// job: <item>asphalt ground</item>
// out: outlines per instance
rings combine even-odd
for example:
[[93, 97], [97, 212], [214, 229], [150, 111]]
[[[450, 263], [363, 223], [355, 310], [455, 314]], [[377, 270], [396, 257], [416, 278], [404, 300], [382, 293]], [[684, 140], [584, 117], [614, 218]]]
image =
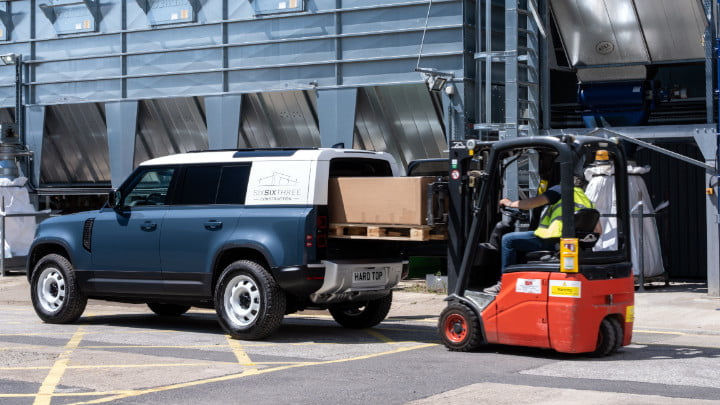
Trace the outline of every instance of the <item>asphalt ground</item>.
[[548, 404], [593, 403], [654, 404], [677, 403], [720, 403], [720, 299], [708, 297], [703, 284], [675, 283], [669, 287], [654, 287], [637, 294], [633, 344], [613, 356], [599, 360], [539, 350], [492, 346], [475, 353], [452, 353], [439, 344], [436, 326], [438, 316], [445, 304], [441, 295], [421, 291], [421, 283], [404, 282], [395, 299], [388, 319], [376, 328], [358, 331], [340, 328], [326, 312], [303, 312], [286, 317], [280, 330], [269, 339], [257, 342], [230, 340], [219, 327], [213, 310], [194, 310], [179, 318], [160, 318], [143, 306], [91, 301], [81, 321], [70, 325], [43, 324], [35, 315], [29, 301], [28, 285], [23, 274], [0, 279], [0, 404], [139, 403], [171, 404], [223, 403], [405, 403], [428, 404], [449, 401], [456, 403], [533, 403]]

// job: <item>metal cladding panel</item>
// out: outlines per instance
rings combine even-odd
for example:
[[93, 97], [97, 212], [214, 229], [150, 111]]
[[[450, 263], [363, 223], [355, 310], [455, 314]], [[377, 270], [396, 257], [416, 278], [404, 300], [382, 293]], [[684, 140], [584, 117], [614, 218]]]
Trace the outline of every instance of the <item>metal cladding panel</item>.
[[0, 122], [4, 123], [7, 122], [15, 122], [14, 109], [8, 108], [0, 108]]
[[85, 102], [89, 100], [96, 101], [101, 101], [120, 98], [121, 92], [121, 84], [119, 79], [114, 80], [66, 82], [36, 85], [34, 88], [37, 92], [37, 102], [40, 104], [60, 104]]
[[97, 57], [103, 55], [109, 56], [122, 51], [121, 42], [121, 36], [116, 34], [108, 35], [95, 35], [90, 38], [82, 36], [71, 37], [40, 41], [35, 42], [37, 58], [34, 58], [39, 62], [56, 59], [67, 58]]
[[218, 45], [222, 43], [221, 30], [220, 25], [209, 25], [203, 26], [194, 25], [187, 26], [148, 30], [127, 33], [127, 47], [129, 52], [165, 51], [165, 50]]
[[242, 107], [242, 121], [239, 136], [239, 147], [243, 148], [266, 147], [320, 147], [320, 137], [316, 114], [315, 96], [314, 92], [304, 91], [287, 91], [283, 92], [258, 93], [245, 95]]
[[[402, 7], [350, 10], [342, 13], [343, 34], [368, 33], [375, 31], [400, 30], [405, 29], [422, 31], [428, 11], [428, 5], [423, 3]], [[462, 19], [458, 17], [463, 15], [463, 1], [441, 2], [435, 1], [430, 10], [430, 19], [429, 27], [461, 24]]]
[[335, 32], [335, 17], [331, 14], [325, 14], [315, 15], [311, 14], [298, 16], [294, 18], [276, 19], [269, 20], [265, 19], [237, 22], [228, 24], [228, 42], [232, 45], [250, 44], [260, 42], [319, 37], [324, 37]]
[[[660, 238], [664, 263], [668, 269], [671, 278], [688, 279], [686, 278], [703, 279], [707, 278], [707, 261], [706, 226], [717, 226], [713, 220], [706, 218], [705, 174], [702, 168], [683, 162], [671, 157], [648, 150], [638, 150], [637, 161], [640, 165], [651, 165], [651, 171], [643, 176], [655, 206], [664, 201], [669, 201], [671, 205], [658, 214], [656, 221]], [[702, 161], [702, 154], [693, 142], [656, 142], [656, 145], [691, 158]]]
[[[414, 71], [417, 61], [417, 55], [401, 59], [393, 60], [387, 60], [369, 61], [343, 65], [344, 84], [361, 86], [369, 84], [394, 83], [404, 83], [417, 81], [421, 74]], [[423, 57], [421, 61], [420, 67], [431, 66], [437, 70], [449, 73], [453, 73], [457, 77], [462, 76], [463, 62], [460, 58], [451, 58]]]
[[222, 72], [211, 73], [176, 75], [167, 75], [140, 77], [127, 80], [127, 95], [132, 98], [152, 97], [171, 97], [179, 94], [190, 95], [198, 95], [218, 93], [222, 91]]
[[632, 0], [550, 0], [551, 6], [570, 61], [573, 66], [585, 66], [630, 63], [649, 63], [650, 59], [643, 40], [643, 35]]
[[230, 92], [251, 93], [266, 91], [280, 91], [292, 88], [314, 89], [315, 85], [334, 85], [336, 82], [336, 74], [334, 65], [319, 65], [307, 67], [292, 67], [251, 69], [228, 72]]
[[153, 158], [196, 150], [208, 150], [207, 129], [205, 121], [204, 103], [202, 99], [197, 97], [180, 98], [149, 100], [141, 101], [138, 114], [138, 130], [135, 142], [135, 153], [134, 162], [136, 166], [143, 161]]
[[434, 100], [424, 84], [410, 85], [382, 86], [362, 88], [358, 94], [356, 122], [356, 132], [354, 148], [389, 152], [406, 168], [409, 161], [423, 158], [446, 157], [448, 147], [442, 124], [441, 111], [438, 100]]
[[83, 80], [89, 80], [107, 77], [111, 77], [117, 73], [117, 66], [121, 64], [121, 57], [107, 57], [105, 58], [95, 58], [75, 59], [44, 64], [42, 63], [37, 64], [35, 71], [36, 80], [41, 81], [53, 82]]
[[41, 185], [65, 185], [75, 183], [110, 183], [110, 174], [107, 130], [105, 120], [104, 104], [99, 103], [86, 103], [49, 106], [46, 111], [41, 168]]
[[239, 47], [231, 47], [228, 52], [229, 66], [232, 68], [236, 67], [281, 66], [287, 64], [308, 64], [314, 62], [327, 62], [335, 59], [335, 42], [331, 39], [321, 39], [319, 40], [308, 40], [300, 42], [294, 42], [251, 45]]
[[187, 71], [198, 71], [218, 69], [222, 68], [222, 49], [205, 49], [203, 50], [149, 53], [134, 55], [127, 57], [129, 75], [136, 75], [159, 74]]
[[550, 0], [552, 10], [571, 64], [576, 67], [636, 63], [649, 63], [691, 60], [701, 60], [705, 58], [703, 38], [707, 23], [700, 0]]
[[16, 86], [15, 66], [9, 65], [4, 65], [0, 64], [0, 105], [5, 106], [15, 106], [16, 100], [15, 98], [16, 92], [15, 84]]
[[653, 61], [698, 60], [705, 58], [705, 51], [703, 41], [704, 33], [708, 23], [703, 11], [701, 0], [635, 0], [635, 3], [648, 47]]
[[[409, 33], [351, 37], [342, 39], [342, 59], [349, 60], [383, 57], [396, 57], [400, 55], [409, 55], [416, 59], [422, 39], [422, 32], [409, 32]], [[423, 54], [435, 54], [453, 52], [460, 54], [464, 48], [462, 30], [441, 30], [427, 33], [423, 47]]]

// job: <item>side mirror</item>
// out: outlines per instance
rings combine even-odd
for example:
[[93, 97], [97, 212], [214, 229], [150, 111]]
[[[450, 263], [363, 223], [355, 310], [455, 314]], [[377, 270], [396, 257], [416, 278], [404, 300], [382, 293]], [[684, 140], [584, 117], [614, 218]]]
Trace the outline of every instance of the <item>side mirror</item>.
[[108, 197], [108, 204], [110, 208], [116, 209], [119, 207], [122, 199], [122, 196], [120, 191], [114, 189], [109, 192]]

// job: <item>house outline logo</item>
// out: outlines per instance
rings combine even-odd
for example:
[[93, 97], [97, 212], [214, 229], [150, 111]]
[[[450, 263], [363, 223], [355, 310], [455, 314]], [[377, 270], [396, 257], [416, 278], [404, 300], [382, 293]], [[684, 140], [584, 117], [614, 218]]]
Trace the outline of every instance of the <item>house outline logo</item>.
[[270, 176], [262, 177], [257, 180], [257, 185], [265, 187], [292, 187], [297, 186], [299, 182], [296, 178], [280, 172], [273, 171], [273, 172]]

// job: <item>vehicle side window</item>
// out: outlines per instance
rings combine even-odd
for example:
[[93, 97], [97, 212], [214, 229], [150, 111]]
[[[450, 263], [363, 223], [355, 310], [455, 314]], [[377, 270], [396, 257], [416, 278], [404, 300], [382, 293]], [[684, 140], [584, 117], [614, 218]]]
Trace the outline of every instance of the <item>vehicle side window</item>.
[[179, 191], [177, 204], [187, 205], [210, 204], [214, 203], [217, 192], [218, 183], [221, 173], [221, 167], [217, 166], [190, 166], [185, 171], [183, 183]]
[[159, 205], [163, 205], [167, 204], [167, 195], [175, 169], [171, 168], [159, 168], [157, 169], [149, 169], [141, 173], [135, 183], [125, 194], [122, 202], [122, 206]]
[[245, 165], [221, 166], [191, 166], [186, 168], [181, 187], [177, 194], [176, 204], [183, 205], [233, 204], [244, 204], [250, 169], [250, 164]]

